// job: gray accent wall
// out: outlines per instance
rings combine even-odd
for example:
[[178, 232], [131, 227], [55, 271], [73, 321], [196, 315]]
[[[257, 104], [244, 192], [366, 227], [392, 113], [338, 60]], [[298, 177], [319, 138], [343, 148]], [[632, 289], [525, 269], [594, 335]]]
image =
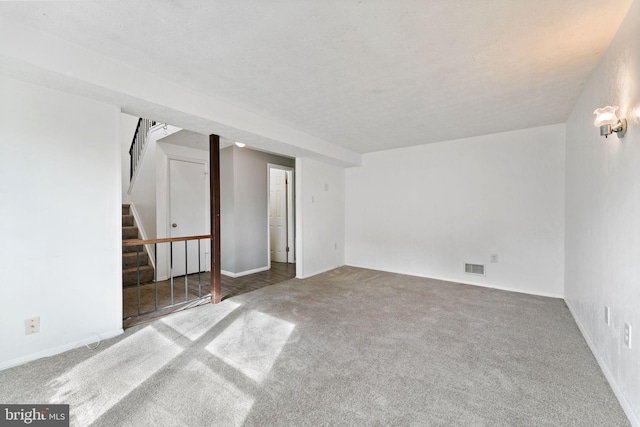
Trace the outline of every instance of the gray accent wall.
[[230, 273], [235, 271], [235, 219], [234, 210], [235, 206], [234, 201], [234, 169], [233, 164], [234, 152], [233, 147], [229, 147], [220, 151], [220, 193], [221, 227], [221, 269]]
[[267, 164], [275, 164], [294, 168], [296, 160], [245, 148], [231, 146], [220, 151], [221, 197], [221, 258], [222, 270], [226, 273], [241, 275], [245, 272], [268, 268], [268, 214], [267, 207], [268, 197]]

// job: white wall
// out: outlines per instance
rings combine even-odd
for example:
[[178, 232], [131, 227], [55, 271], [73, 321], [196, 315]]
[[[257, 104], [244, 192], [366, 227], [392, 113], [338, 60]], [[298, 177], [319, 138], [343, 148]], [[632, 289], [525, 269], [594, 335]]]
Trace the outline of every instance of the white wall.
[[[0, 217], [0, 259], [2, 263], [2, 295], [0, 305], [0, 368], [58, 352], [121, 332], [122, 321], [121, 248], [121, 199], [120, 110], [114, 107], [10, 79], [0, 78]], [[24, 320], [38, 315], [41, 320], [41, 333], [25, 336]]]
[[[640, 2], [636, 0], [632, 5], [614, 40], [585, 87], [567, 123], [566, 182], [567, 190], [566, 213], [566, 260], [565, 299], [608, 379], [634, 425], [640, 426], [640, 130], [640, 8]], [[599, 136], [599, 131], [593, 124], [595, 109], [607, 105], [620, 105], [620, 116], [629, 119], [629, 130], [624, 140], [611, 135], [608, 139]], [[625, 321], [632, 325], [632, 349], [626, 348], [623, 343], [623, 330]], [[611, 307], [611, 323], [608, 327], [603, 321], [604, 305]]]
[[308, 158], [297, 158], [295, 175], [297, 220], [296, 225], [296, 242], [297, 278], [305, 278], [344, 265], [345, 219], [345, 169], [341, 167], [332, 165]]
[[[346, 176], [347, 197], [346, 214], [346, 263], [350, 265], [557, 297], [563, 296], [564, 151], [565, 125], [543, 127], [424, 145], [363, 155], [363, 167], [347, 169]], [[486, 277], [464, 274], [464, 262], [486, 264]], [[490, 263], [490, 254], [498, 254], [498, 263]]]
[[122, 183], [122, 202], [127, 203], [129, 202], [127, 193], [129, 188], [130, 180], [130, 158], [129, 151], [139, 118], [121, 112], [120, 119], [121, 151], [122, 165], [121, 169]]

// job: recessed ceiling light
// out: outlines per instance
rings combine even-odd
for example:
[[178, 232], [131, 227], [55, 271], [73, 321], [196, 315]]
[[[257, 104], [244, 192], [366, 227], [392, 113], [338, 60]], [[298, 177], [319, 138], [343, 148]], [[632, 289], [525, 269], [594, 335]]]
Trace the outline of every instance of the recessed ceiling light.
[[245, 143], [237, 142], [235, 142], [235, 145], [241, 148], [245, 147], [246, 145]]

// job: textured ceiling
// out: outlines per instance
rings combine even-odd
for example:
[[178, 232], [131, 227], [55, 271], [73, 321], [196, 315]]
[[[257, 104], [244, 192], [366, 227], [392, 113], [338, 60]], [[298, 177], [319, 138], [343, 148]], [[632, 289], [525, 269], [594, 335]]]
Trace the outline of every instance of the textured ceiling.
[[306, 133], [361, 153], [564, 122], [567, 118], [587, 78], [611, 40], [630, 4], [630, 0], [552, 0], [518, 1], [511, 0], [363, 1], [335, 0], [324, 1], [196, 0], [180, 1], [0, 2], [0, 16], [91, 50]]

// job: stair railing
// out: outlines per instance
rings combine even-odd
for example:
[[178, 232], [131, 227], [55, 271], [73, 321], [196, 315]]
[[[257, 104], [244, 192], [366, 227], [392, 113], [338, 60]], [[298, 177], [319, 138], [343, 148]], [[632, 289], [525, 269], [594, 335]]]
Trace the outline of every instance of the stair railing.
[[157, 122], [149, 119], [141, 118], [139, 120], [134, 134], [129, 152], [130, 158], [130, 180], [132, 179], [135, 172], [141, 159], [144, 148], [148, 139], [150, 128], [156, 124]]
[[[201, 263], [201, 240], [212, 239], [212, 235], [199, 235], [195, 236], [143, 240], [139, 239], [124, 240], [121, 246], [136, 246], [137, 295], [137, 313], [128, 314], [128, 312], [123, 312], [124, 320], [183, 305], [189, 303], [194, 303], [211, 297], [211, 292], [203, 294], [201, 274], [207, 267]], [[170, 275], [169, 280], [164, 280], [159, 283], [164, 287], [169, 286], [168, 295], [159, 298], [158, 265], [157, 260], [158, 244], [169, 244], [169, 269]], [[141, 263], [140, 259], [143, 246], [148, 244], [153, 244], [154, 270], [153, 282], [141, 283]], [[184, 300], [176, 302], [174, 276], [174, 265], [184, 262], [185, 271], [184, 282]], [[189, 273], [188, 241], [197, 240], [198, 264], [196, 273]], [[174, 243], [179, 244], [178, 242], [184, 242], [184, 260], [174, 260]], [[147, 297], [149, 292], [153, 294], [154, 303], [152, 308], [148, 307], [142, 308], [142, 294], [143, 290]], [[192, 298], [189, 293], [189, 276], [197, 275], [197, 293], [194, 285], [191, 292]], [[162, 304], [161, 300], [168, 302], [168, 304]], [[178, 292], [182, 293], [182, 289], [178, 288]], [[149, 297], [144, 299], [148, 301]], [[124, 287], [132, 287], [133, 285]]]

